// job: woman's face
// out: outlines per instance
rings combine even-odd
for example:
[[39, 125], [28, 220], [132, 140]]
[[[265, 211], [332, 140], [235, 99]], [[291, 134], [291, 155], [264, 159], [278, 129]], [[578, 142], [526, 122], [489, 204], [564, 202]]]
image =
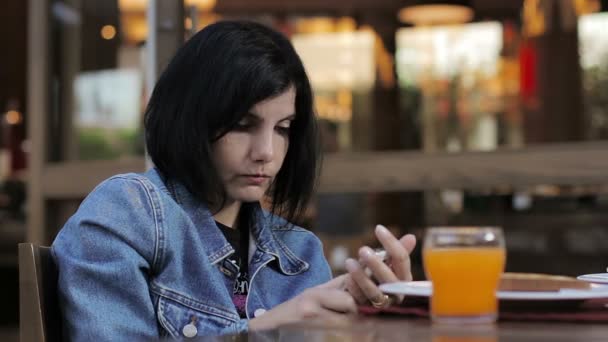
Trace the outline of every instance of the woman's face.
[[252, 202], [261, 200], [281, 167], [285, 158], [289, 144], [289, 132], [291, 123], [295, 117], [295, 89], [291, 86], [287, 91], [275, 97], [267, 99], [258, 103], [252, 107], [248, 114], [241, 119], [234, 130], [230, 131], [212, 145], [212, 159], [226, 190], [228, 202], [238, 201], [245, 202]]

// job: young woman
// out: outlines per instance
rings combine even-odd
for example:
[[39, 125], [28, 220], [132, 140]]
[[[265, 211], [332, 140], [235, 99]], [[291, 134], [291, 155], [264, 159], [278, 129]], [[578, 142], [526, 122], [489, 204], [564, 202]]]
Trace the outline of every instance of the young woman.
[[[319, 240], [311, 233], [288, 222], [301, 214], [312, 192], [318, 168], [317, 136], [311, 88], [302, 64], [289, 41], [279, 33], [256, 23], [227, 21], [210, 25], [192, 38], [180, 49], [158, 81], [145, 114], [146, 146], [155, 167], [146, 173], [117, 175], [101, 183], [84, 201], [74, 216], [69, 219], [53, 243], [52, 250], [59, 269], [59, 296], [64, 322], [64, 335], [71, 340], [131, 340], [147, 338], [229, 334], [251, 329], [263, 329], [306, 319], [320, 319], [339, 322], [348, 314], [356, 313], [356, 303], [388, 304], [388, 298], [379, 291], [376, 283], [411, 278], [408, 253], [416, 243], [410, 235], [397, 241], [386, 229], [378, 228], [377, 235], [393, 259], [390, 268], [364, 246], [359, 259], [373, 272], [375, 279], [369, 278], [359, 261], [349, 260], [346, 265], [350, 272], [333, 280]], [[271, 210], [264, 211], [259, 203], [267, 197]]]

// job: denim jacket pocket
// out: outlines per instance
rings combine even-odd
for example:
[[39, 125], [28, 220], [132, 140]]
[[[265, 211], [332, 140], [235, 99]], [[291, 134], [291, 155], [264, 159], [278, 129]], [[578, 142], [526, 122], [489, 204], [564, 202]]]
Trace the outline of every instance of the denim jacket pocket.
[[232, 314], [220, 309], [195, 301], [180, 295], [173, 295], [167, 296], [166, 293], [158, 297], [157, 317], [160, 325], [168, 335], [175, 338], [192, 337], [197, 336], [199, 332], [220, 334], [238, 321], [238, 315], [233, 320]]

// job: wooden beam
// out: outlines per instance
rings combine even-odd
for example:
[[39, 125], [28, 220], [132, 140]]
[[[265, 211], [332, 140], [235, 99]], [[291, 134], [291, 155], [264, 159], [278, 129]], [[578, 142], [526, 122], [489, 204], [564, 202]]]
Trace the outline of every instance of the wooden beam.
[[158, 78], [176, 52], [184, 42], [184, 36], [185, 30], [183, 22], [184, 18], [184, 2], [172, 0], [151, 0], [148, 5], [147, 20], [149, 31], [147, 39], [148, 67], [148, 90], [151, 94], [152, 89]]
[[28, 114], [28, 134], [31, 147], [28, 164], [28, 185], [27, 189], [28, 207], [26, 241], [40, 244], [45, 242], [45, 219], [44, 200], [42, 192], [42, 172], [47, 154], [47, 147], [46, 143], [47, 135], [47, 124], [49, 96], [48, 88], [50, 88], [49, 75], [49, 6], [48, 0], [40, 0], [29, 2], [28, 25], [28, 60], [27, 64], [28, 76], [27, 86], [28, 90], [27, 104]]
[[[490, 152], [441, 153], [405, 152], [401, 151], [387, 152], [343, 153], [326, 156], [318, 191], [322, 193], [341, 192], [401, 192], [451, 188], [456, 189], [482, 189], [500, 186], [523, 187], [546, 184], [555, 185], [585, 185], [608, 184], [608, 142], [586, 143], [553, 144], [516, 150], [501, 150]], [[43, 193], [45, 197], [53, 199], [73, 199], [85, 197], [98, 183], [115, 174], [129, 172], [142, 172], [145, 168], [145, 162], [142, 157], [113, 161], [71, 162], [46, 166], [44, 173]], [[86, 179], [80, 175], [87, 175]]]
[[525, 187], [544, 184], [559, 185], [583, 185], [608, 184], [608, 142], [591, 143], [551, 144], [515, 150], [501, 150], [489, 152], [441, 153], [430, 154], [421, 152], [372, 152], [352, 154], [335, 154], [326, 157], [318, 192], [396, 192], [438, 189], [480, 189], [500, 186]]
[[143, 157], [134, 157], [111, 161], [88, 161], [66, 162], [51, 164], [47, 164], [42, 175], [44, 181], [41, 186], [45, 198], [52, 199], [83, 199], [97, 185], [104, 180], [116, 174], [132, 172], [143, 172], [145, 169], [145, 161]]

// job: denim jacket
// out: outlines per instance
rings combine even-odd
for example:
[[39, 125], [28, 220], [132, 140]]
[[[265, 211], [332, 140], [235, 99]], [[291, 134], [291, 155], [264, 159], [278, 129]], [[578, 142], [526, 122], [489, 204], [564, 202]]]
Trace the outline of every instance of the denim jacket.
[[[241, 319], [232, 301], [233, 279], [220, 270], [223, 260], [234, 251], [217, 226], [209, 210], [180, 184], [163, 178], [156, 169], [144, 173], [117, 175], [98, 185], [60, 231], [52, 246], [52, 253], [59, 269], [58, 288], [59, 302], [63, 317], [63, 335], [71, 341], [109, 341], [153, 339], [167, 336], [176, 337], [194, 335], [205, 336], [237, 333], [247, 330], [247, 319]], [[249, 263], [250, 286], [246, 304], [247, 318], [253, 318], [309, 288], [328, 281], [331, 277], [330, 269], [323, 255], [321, 242], [313, 234], [263, 210], [258, 205], [250, 232]]]

